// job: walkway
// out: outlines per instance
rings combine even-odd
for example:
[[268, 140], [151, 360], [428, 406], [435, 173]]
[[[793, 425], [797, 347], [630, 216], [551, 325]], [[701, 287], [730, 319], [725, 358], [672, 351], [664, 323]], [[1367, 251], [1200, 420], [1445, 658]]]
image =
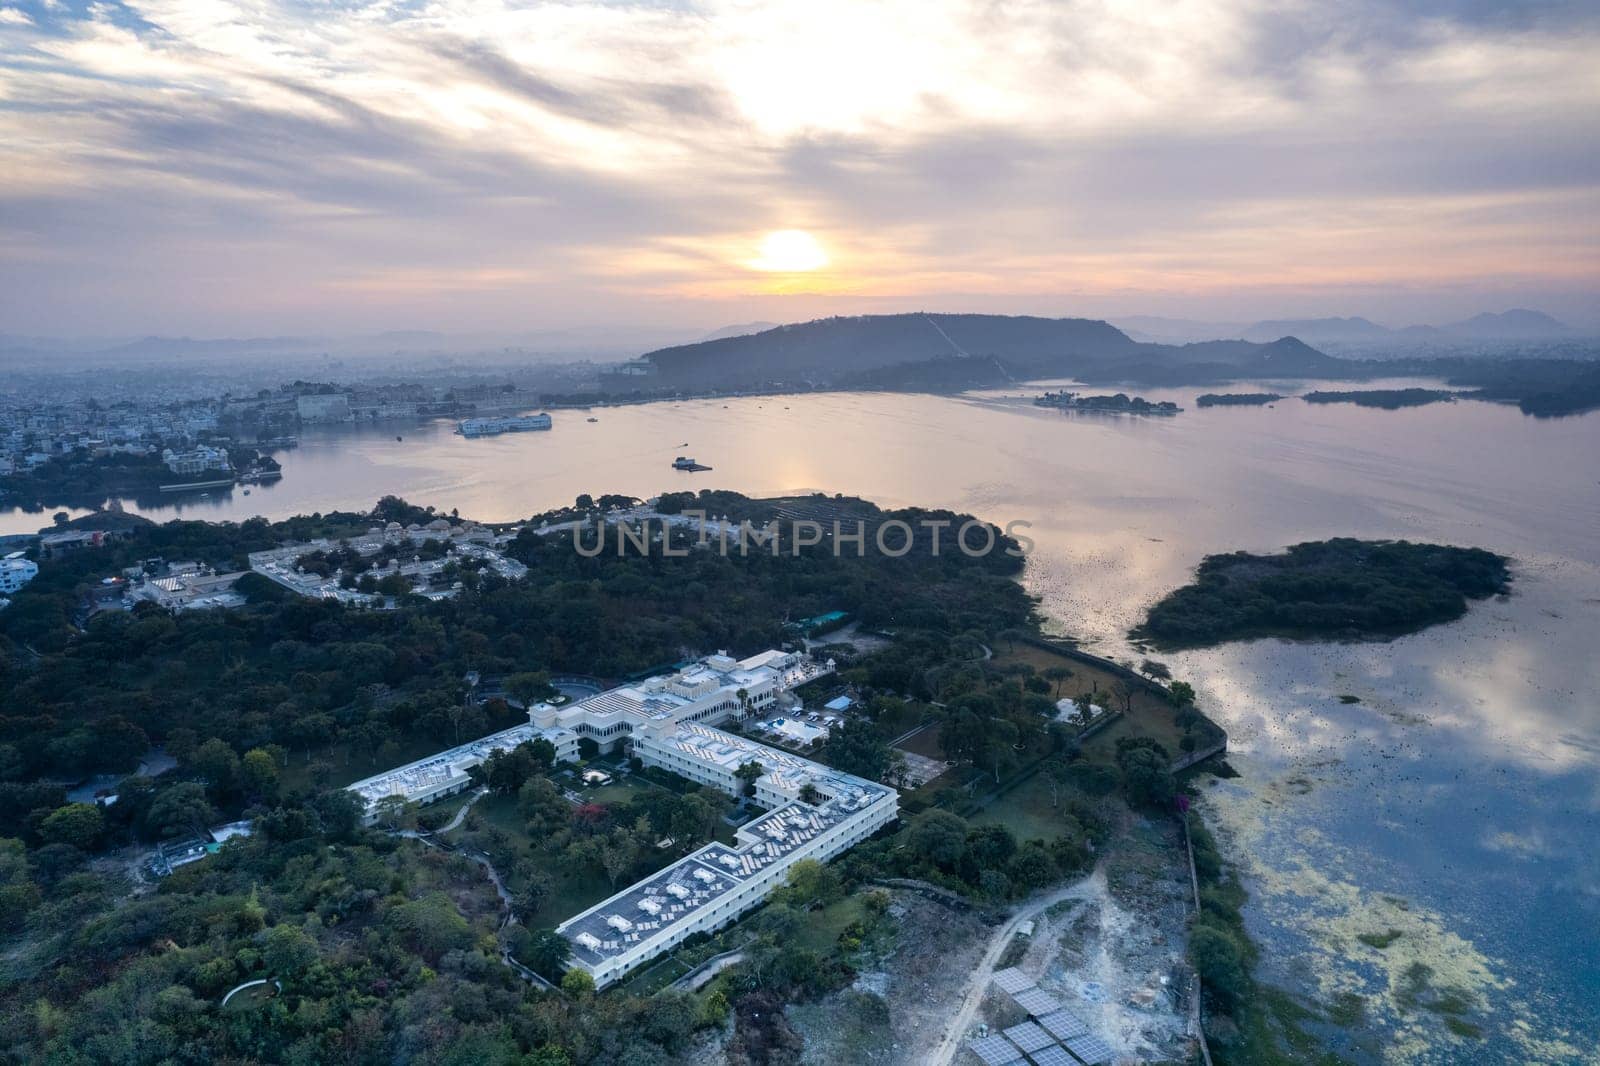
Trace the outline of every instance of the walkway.
[[1106, 892], [1104, 868], [1098, 865], [1090, 876], [1024, 904], [992, 937], [989, 947], [973, 973], [967, 993], [945, 1036], [928, 1061], [938, 1066], [947, 1066], [954, 1061], [981, 1005], [999, 961], [1019, 926], [1066, 900], [1087, 898]]

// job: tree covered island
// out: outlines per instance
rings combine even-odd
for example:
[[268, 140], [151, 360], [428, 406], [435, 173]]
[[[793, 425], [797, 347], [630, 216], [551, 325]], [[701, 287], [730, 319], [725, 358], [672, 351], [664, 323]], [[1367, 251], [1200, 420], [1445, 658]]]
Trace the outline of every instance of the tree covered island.
[[1198, 395], [1196, 402], [1198, 407], [1223, 406], [1262, 406], [1269, 405], [1283, 398], [1281, 394], [1269, 392], [1258, 392], [1256, 393], [1209, 393]]
[[1124, 393], [1109, 395], [1088, 396], [1069, 391], [1049, 392], [1035, 398], [1034, 405], [1059, 409], [1149, 415], [1176, 415], [1182, 408], [1170, 401], [1153, 402], [1141, 397], [1131, 397]]
[[1402, 389], [1388, 389], [1333, 391], [1325, 390], [1306, 393], [1303, 398], [1307, 403], [1320, 404], [1346, 403], [1389, 410], [1453, 401], [1459, 394], [1453, 391], [1414, 387]]
[[1245, 552], [1207, 556], [1197, 569], [1195, 582], [1169, 594], [1152, 607], [1132, 636], [1163, 648], [1193, 647], [1267, 636], [1332, 639], [1385, 639], [1462, 617], [1471, 601], [1507, 591], [1510, 580], [1507, 559], [1487, 550], [1405, 542], [1337, 538], [1294, 545], [1280, 555], [1257, 555]]

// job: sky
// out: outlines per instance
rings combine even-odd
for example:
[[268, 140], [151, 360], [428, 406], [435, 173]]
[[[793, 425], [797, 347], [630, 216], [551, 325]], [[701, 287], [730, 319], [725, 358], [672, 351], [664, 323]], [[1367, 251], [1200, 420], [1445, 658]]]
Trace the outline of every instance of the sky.
[[1150, 3], [910, 0], [505, 3], [501, 0], [0, 0], [0, 331], [12, 333], [231, 336], [414, 329], [507, 330], [639, 325], [684, 327], [914, 309], [1102, 316], [1137, 313], [1220, 320], [1359, 314], [1396, 326], [1529, 306], [1587, 326], [1600, 318], [1600, 3], [1422, 3], [1177, 0]]

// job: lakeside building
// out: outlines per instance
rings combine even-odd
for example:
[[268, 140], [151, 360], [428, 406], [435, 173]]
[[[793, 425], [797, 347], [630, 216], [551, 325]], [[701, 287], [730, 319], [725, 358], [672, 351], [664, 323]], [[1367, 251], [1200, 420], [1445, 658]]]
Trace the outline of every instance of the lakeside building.
[[227, 452], [224, 449], [201, 445], [191, 450], [179, 452], [167, 447], [162, 454], [162, 460], [172, 473], [184, 476], [195, 476], [209, 471], [228, 472], [232, 469]]
[[295, 397], [296, 414], [303, 423], [335, 423], [347, 421], [350, 417], [350, 398], [345, 392], [302, 394]]
[[14, 552], [0, 560], [0, 594], [9, 596], [17, 592], [37, 575], [39, 567], [36, 563], [25, 558], [21, 552]]
[[711, 843], [562, 923], [556, 930], [572, 947], [570, 964], [587, 972], [603, 988], [697, 933], [717, 930], [763, 902], [769, 893], [786, 882], [791, 866], [804, 859], [827, 861], [898, 818], [898, 793], [891, 787], [857, 777], [713, 727], [715, 723], [763, 712], [792, 688], [833, 671], [833, 660], [820, 664], [801, 654], [770, 651], [739, 661], [719, 652], [671, 674], [601, 693], [566, 707], [535, 705], [528, 714], [536, 725], [565, 728], [607, 747], [623, 744], [642, 762], [737, 796], [746, 790], [739, 768], [759, 764], [752, 797], [769, 812], [737, 831], [734, 847]]
[[587, 972], [603, 988], [697, 933], [720, 929], [763, 902], [772, 890], [786, 883], [791, 866], [804, 859], [827, 861], [898, 818], [898, 791], [714, 727], [714, 723], [743, 718], [779, 703], [792, 688], [833, 671], [834, 661], [819, 663], [803, 654], [771, 650], [738, 661], [722, 652], [696, 661], [674, 673], [615, 688], [566, 705], [539, 703], [529, 708], [529, 722], [347, 786], [366, 803], [368, 824], [375, 820], [377, 804], [389, 795], [420, 804], [458, 793], [470, 786], [469, 771], [494, 751], [543, 737], [555, 746], [557, 761], [576, 761], [580, 737], [594, 741], [603, 751], [624, 748], [644, 763], [737, 796], [746, 792], [741, 766], [759, 764], [752, 798], [768, 811], [737, 831], [734, 847], [712, 842], [565, 921], [556, 930], [572, 947], [569, 965]]
[[[570, 965], [588, 972], [598, 988], [612, 984], [631, 971], [673, 949], [693, 934], [721, 929], [761, 903], [775, 889], [785, 884], [793, 864], [806, 859], [825, 861], [863, 841], [898, 817], [898, 794], [892, 787], [873, 783], [706, 726], [683, 726], [666, 742], [684, 756], [673, 765], [719, 779], [734, 760], [778, 767], [757, 780], [757, 800], [777, 806], [737, 831], [734, 847], [711, 843], [562, 923], [556, 930], [571, 945]], [[666, 751], [636, 737], [633, 751], [647, 762], [658, 766]], [[808, 786], [816, 792], [814, 804], [800, 799], [798, 793]]]
[[556, 762], [572, 762], [578, 759], [578, 736], [564, 729], [543, 729], [527, 724], [519, 725], [350, 784], [347, 789], [361, 797], [366, 806], [365, 823], [370, 825], [376, 820], [378, 802], [391, 796], [419, 804], [431, 802], [463, 791], [472, 783], [468, 771], [483, 762], [495, 750], [509, 751], [523, 743], [541, 739], [549, 741], [556, 749]]

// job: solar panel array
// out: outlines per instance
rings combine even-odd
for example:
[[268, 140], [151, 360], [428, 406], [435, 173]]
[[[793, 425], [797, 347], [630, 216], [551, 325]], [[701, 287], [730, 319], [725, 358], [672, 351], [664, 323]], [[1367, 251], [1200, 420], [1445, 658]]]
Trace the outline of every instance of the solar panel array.
[[1064, 1009], [1043, 1016], [1038, 1019], [1040, 1026], [1056, 1038], [1062, 1041], [1088, 1034], [1090, 1029], [1077, 1017]]
[[1030, 1021], [1005, 1029], [1003, 1035], [1024, 1052], [1030, 1053], [1055, 1044], [1054, 1038], [1034, 1022]]
[[996, 972], [991, 980], [1033, 1019], [970, 1043], [970, 1047], [987, 1066], [1011, 1066], [1025, 1061], [1033, 1066], [1101, 1066], [1113, 1060], [1113, 1048], [1075, 1015], [1063, 1008], [1059, 998], [1037, 987], [1034, 980], [1018, 968], [1010, 967]]
[[1035, 986], [1035, 981], [1016, 967], [998, 970], [993, 976], [994, 983], [1004, 992], [1011, 996]]
[[1095, 1066], [1112, 1061], [1115, 1052], [1103, 1039], [1093, 1033], [1067, 1039], [1064, 1044], [1072, 1054], [1088, 1066]]
[[1037, 988], [1031, 988], [1011, 996], [1015, 1003], [1032, 1017], [1038, 1018], [1061, 1010], [1063, 1005], [1059, 999], [1049, 993]]
[[1080, 1066], [1077, 1060], [1073, 1059], [1065, 1049], [1058, 1045], [1053, 1044], [1047, 1047], [1032, 1053], [1028, 1056], [1034, 1066]]
[[1023, 1057], [1016, 1047], [998, 1035], [992, 1035], [970, 1043], [970, 1049], [988, 1066], [1009, 1066], [1023, 1062]]

